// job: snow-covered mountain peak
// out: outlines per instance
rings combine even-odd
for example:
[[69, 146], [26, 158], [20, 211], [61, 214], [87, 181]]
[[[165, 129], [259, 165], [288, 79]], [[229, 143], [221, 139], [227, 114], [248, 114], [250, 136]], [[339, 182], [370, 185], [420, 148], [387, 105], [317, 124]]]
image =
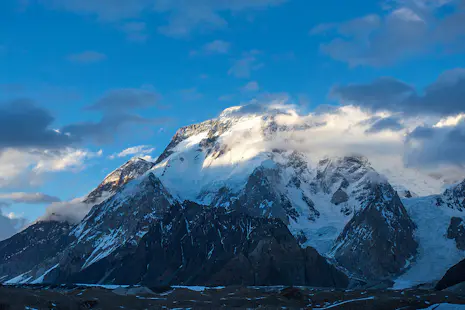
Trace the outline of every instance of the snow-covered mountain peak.
[[386, 178], [375, 171], [367, 158], [361, 155], [350, 155], [352, 156], [337, 157], [331, 158], [327, 157], [319, 162], [317, 168], [317, 178], [323, 191], [327, 193], [331, 193], [339, 189], [346, 189], [353, 185], [360, 185], [357, 183], [367, 183], [371, 184], [388, 183]]
[[452, 191], [458, 196], [464, 197], [465, 195], [465, 180], [462, 181], [462, 182], [454, 186], [446, 191]]
[[444, 201], [448, 207], [462, 211], [465, 210], [465, 179], [464, 181], [454, 186], [452, 186], [446, 190], [445, 191], [442, 196], [438, 202], [438, 203], [442, 204]]
[[154, 164], [143, 159], [138, 157], [132, 158], [120, 167], [108, 174], [98, 187], [89, 194], [84, 201], [86, 203], [94, 203], [100, 198], [106, 195], [110, 195], [114, 193], [119, 187], [127, 183], [132, 180], [137, 178], [152, 168]]

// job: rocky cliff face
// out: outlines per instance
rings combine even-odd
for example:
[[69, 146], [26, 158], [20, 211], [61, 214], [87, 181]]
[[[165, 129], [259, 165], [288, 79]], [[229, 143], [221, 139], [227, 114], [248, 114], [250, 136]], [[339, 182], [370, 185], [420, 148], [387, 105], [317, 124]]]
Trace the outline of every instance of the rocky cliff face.
[[456, 245], [458, 249], [463, 250], [465, 250], [465, 228], [463, 219], [459, 217], [452, 217], [451, 220], [450, 224], [447, 231], [447, 238], [455, 240]]
[[128, 251], [135, 249], [144, 235], [148, 232], [152, 224], [164, 215], [173, 203], [173, 199], [160, 182], [153, 174], [150, 173], [132, 183], [122, 186], [115, 195], [98, 205], [94, 206], [86, 218], [72, 230], [71, 234], [77, 239], [68, 246], [61, 257], [59, 266], [60, 274], [58, 281], [66, 281], [68, 275], [88, 267], [102, 259], [108, 257], [118, 249], [123, 248]]
[[17, 276], [31, 269], [45, 261], [53, 257], [67, 246], [72, 239], [69, 235], [70, 225], [64, 222], [37, 222], [14, 236], [4, 241], [0, 242], [0, 281], [7, 280]]
[[437, 204], [440, 205], [444, 205], [450, 208], [459, 210], [460, 211], [464, 211], [465, 209], [465, 179], [464, 181], [453, 187], [446, 190], [441, 196], [437, 198]]
[[113, 256], [121, 256], [118, 260], [107, 257], [91, 266], [67, 277], [71, 282], [94, 282], [124, 284], [166, 285], [171, 284], [196, 285], [309, 285], [331, 287], [347, 287], [348, 278], [330, 264], [313, 249], [302, 249], [281, 220], [275, 219], [253, 217], [237, 211], [229, 212], [224, 209], [202, 206], [189, 201], [181, 205], [175, 205], [151, 227], [150, 231], [142, 238], [136, 250], [129, 252], [123, 249]]
[[99, 199], [107, 197], [115, 193], [118, 188], [132, 180], [137, 178], [152, 168], [154, 164], [143, 159], [139, 158], [133, 158], [117, 169], [109, 174], [94, 190], [87, 195], [83, 202], [90, 204], [96, 203]]
[[450, 268], [446, 273], [436, 285], [435, 288], [438, 290], [442, 290], [447, 288], [464, 282], [465, 280], [465, 260], [463, 260], [458, 263]]
[[416, 255], [418, 245], [414, 238], [415, 225], [408, 215], [399, 197], [389, 184], [369, 184], [371, 193], [367, 200], [367, 205], [353, 216], [338, 238], [333, 250], [334, 257], [339, 264], [357, 276], [372, 280], [388, 278], [400, 274], [409, 263]]
[[233, 208], [234, 208], [255, 217], [278, 218], [288, 224], [290, 220], [298, 218], [298, 214], [287, 197], [277, 189], [280, 179], [279, 171], [274, 167], [266, 167], [260, 166], [250, 176], [248, 179], [244, 189], [239, 198], [233, 204]]

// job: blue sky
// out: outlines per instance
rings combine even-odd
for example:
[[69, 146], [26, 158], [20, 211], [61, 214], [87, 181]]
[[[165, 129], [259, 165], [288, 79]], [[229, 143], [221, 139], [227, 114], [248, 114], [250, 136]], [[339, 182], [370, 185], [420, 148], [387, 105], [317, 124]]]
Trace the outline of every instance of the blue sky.
[[[156, 149], [149, 155], [156, 157], [164, 148], [179, 127], [215, 117], [225, 108], [243, 103], [255, 98], [285, 94], [305, 112], [310, 112], [321, 104], [339, 104], [341, 100], [329, 95], [334, 87], [371, 82], [381, 77], [391, 77], [412, 86], [421, 95], [443, 72], [465, 67], [465, 2], [452, 0], [335, 1], [281, 0], [170, 0], [8, 0], [0, 2], [0, 102], [6, 115], [18, 105], [18, 99], [27, 100], [27, 106], [18, 108], [32, 118], [20, 128], [0, 128], [13, 137], [35, 121], [40, 109], [44, 114], [43, 122], [38, 121], [32, 131], [43, 131], [44, 136], [24, 134], [20, 144], [9, 141], [0, 144], [1, 193], [6, 197], [3, 213], [13, 212], [32, 220], [41, 215], [50, 199], [42, 197], [25, 203], [24, 199], [14, 198], [11, 193], [41, 193], [64, 200], [82, 196], [98, 184], [106, 174], [130, 158], [114, 156], [127, 148], [142, 145]], [[60, 137], [53, 146], [45, 142], [54, 129], [68, 129], [73, 137]], [[107, 106], [109, 101], [117, 101], [122, 104], [116, 109]]]

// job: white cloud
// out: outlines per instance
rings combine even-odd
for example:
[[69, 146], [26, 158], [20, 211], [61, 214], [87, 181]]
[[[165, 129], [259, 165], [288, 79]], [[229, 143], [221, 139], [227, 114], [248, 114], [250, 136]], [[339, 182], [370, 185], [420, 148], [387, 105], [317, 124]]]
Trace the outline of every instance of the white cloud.
[[97, 205], [108, 199], [111, 195], [107, 193], [101, 197], [93, 203], [89, 204], [84, 203], [85, 197], [80, 197], [69, 201], [55, 202], [51, 203], [46, 209], [45, 214], [37, 219], [37, 221], [54, 221], [67, 222], [71, 224], [77, 224], [89, 213], [93, 206]]
[[67, 148], [67, 149], [60, 151], [58, 155], [54, 154], [47, 150], [42, 152], [43, 157], [40, 159], [34, 168], [35, 171], [42, 172], [72, 171], [80, 171], [85, 168], [85, 161], [92, 158], [101, 157], [104, 151], [92, 152], [87, 150], [75, 149]]
[[26, 224], [27, 223], [26, 219], [22, 218], [22, 217], [17, 215], [12, 212], [7, 213], [7, 214], [2, 211], [0, 206], [0, 241], [4, 240], [12, 236], [22, 229]]
[[[440, 0], [395, 0], [385, 6], [385, 13], [381, 15], [373, 14], [340, 23], [332, 23], [317, 25], [310, 31], [310, 35], [327, 34], [330, 40], [320, 45], [321, 50], [334, 59], [345, 62], [352, 66], [385, 66], [418, 55], [434, 52], [455, 53], [462, 53], [465, 49], [465, 7], [461, 7], [458, 1]], [[438, 11], [445, 5], [449, 5], [451, 9]]]
[[154, 162], [156, 161], [158, 157], [153, 157], [149, 155], [140, 155], [142, 156], [137, 156], [149, 162]]
[[[451, 131], [455, 138], [465, 140], [465, 130], [457, 132], [461, 127], [452, 127], [444, 133], [438, 133], [437, 138], [423, 145], [425, 152], [421, 149], [413, 149], [408, 137], [415, 130], [429, 121], [427, 117], [402, 118], [391, 112], [371, 112], [352, 105], [338, 106], [304, 115], [298, 113], [295, 106], [288, 104], [286, 97], [276, 99], [257, 101], [240, 109], [231, 109], [228, 113], [241, 115], [276, 111], [274, 120], [281, 130], [269, 131], [267, 138], [263, 139], [263, 126], [258, 126], [236, 131], [222, 140], [229, 149], [234, 149], [234, 154], [240, 154], [237, 160], [254, 157], [261, 153], [275, 149], [286, 150], [296, 150], [307, 155], [311, 165], [316, 165], [322, 158], [360, 154], [367, 157], [378, 172], [385, 174], [394, 185], [409, 185], [409, 189], [420, 195], [428, 195], [441, 192], [445, 182], [456, 181], [465, 178], [465, 161], [456, 147], [454, 156], [448, 153], [456, 144], [447, 144]], [[444, 148], [444, 152], [433, 151], [435, 143]], [[432, 178], [429, 174], [441, 172], [441, 179]], [[223, 158], [228, 162], [232, 154]], [[461, 159], [463, 164], [457, 163]]]
[[147, 156], [149, 156], [147, 158], [152, 158], [148, 155], [155, 151], [155, 148], [149, 145], [138, 145], [140, 146], [135, 146], [125, 149], [118, 153], [113, 154], [108, 158], [112, 159], [126, 157], [130, 156], [134, 156], [143, 158]]
[[37, 186], [42, 183], [43, 175], [50, 172], [65, 171], [79, 171], [83, 169], [87, 160], [101, 156], [102, 152], [93, 152], [86, 150], [67, 148], [59, 150], [17, 149], [8, 148], [0, 151], [0, 188]]
[[412, 10], [408, 8], [402, 7], [403, 8], [396, 9], [396, 10], [392, 12], [392, 15], [400, 19], [402, 19], [406, 21], [421, 22], [425, 22], [419, 15]]
[[84, 198], [77, 198], [70, 201], [61, 202], [57, 202], [53, 203], [48, 206], [44, 215], [37, 220], [40, 221], [54, 221], [67, 222], [71, 224], [75, 224], [80, 222], [89, 212], [94, 204], [86, 204], [82, 202]]
[[14, 192], [12, 193], [0, 193], [0, 198], [1, 200], [5, 200], [16, 203], [35, 204], [39, 204], [57, 202], [61, 200], [57, 197], [56, 197], [41, 193], [34, 193], [18, 192]]

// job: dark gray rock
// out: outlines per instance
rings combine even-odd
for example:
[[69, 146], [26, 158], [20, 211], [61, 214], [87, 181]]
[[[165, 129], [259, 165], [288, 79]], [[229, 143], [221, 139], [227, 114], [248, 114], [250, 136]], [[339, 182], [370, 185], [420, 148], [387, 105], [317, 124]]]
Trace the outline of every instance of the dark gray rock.
[[456, 209], [461, 211], [465, 210], [465, 179], [464, 181], [454, 187], [447, 189], [443, 194], [439, 201], [438, 199], [438, 204], [442, 205], [445, 204], [450, 208]]
[[446, 273], [437, 284], [435, 288], [438, 290], [442, 290], [464, 282], [465, 280], [465, 260], [463, 260], [458, 263], [449, 269]]
[[111, 194], [116, 192], [118, 188], [119, 188], [130, 181], [139, 177], [152, 168], [154, 164], [143, 159], [139, 158], [135, 158], [130, 160], [120, 167], [111, 173], [100, 183], [98, 187], [93, 190], [86, 198], [83, 202], [89, 204], [93, 204], [95, 203], [106, 194], [111, 193]]
[[388, 183], [372, 184], [371, 193], [366, 206], [356, 213], [346, 226], [336, 242], [333, 252], [337, 262], [353, 274], [366, 279], [377, 280], [398, 275], [403, 272], [406, 265], [416, 254], [418, 245], [413, 236], [415, 225], [408, 215], [398, 195]]
[[308, 197], [303, 193], [302, 194], [302, 200], [306, 203], [308, 207], [310, 212], [309, 213], [308, 219], [312, 221], [314, 221], [318, 218], [320, 217], [320, 213], [315, 207], [315, 203]]
[[284, 221], [287, 225], [291, 219], [296, 219], [299, 215], [285, 195], [281, 194], [277, 189], [280, 177], [278, 169], [271, 168], [267, 168], [260, 166], [250, 175], [244, 190], [233, 204], [233, 208], [249, 215], [257, 217], [265, 217], [278, 218]]
[[362, 156], [357, 156], [353, 155], [335, 159], [327, 159], [321, 160], [318, 164], [316, 177], [319, 188], [325, 193], [329, 194], [336, 190], [348, 188], [350, 184], [356, 183], [369, 173], [374, 172], [367, 159]]
[[461, 250], [465, 250], [465, 228], [463, 219], [458, 217], [452, 217], [451, 220], [447, 233], [447, 238], [455, 240], [457, 248]]
[[331, 201], [332, 204], [338, 205], [348, 201], [349, 199], [349, 197], [347, 193], [341, 188], [340, 187], [333, 195]]
[[[210, 120], [197, 124], [186, 126], [179, 129], [176, 133], [172, 139], [169, 144], [162, 153], [157, 159], [155, 163], [156, 164], [160, 163], [169, 157], [173, 154], [173, 149], [181, 142], [190, 137], [198, 134], [204, 132], [208, 132], [207, 138], [201, 141], [200, 145], [206, 152], [208, 154], [215, 151], [214, 149], [218, 146], [216, 142], [218, 137], [231, 127], [234, 119], [213, 119], [215, 120]], [[219, 157], [224, 150], [216, 149], [216, 157]]]
[[64, 222], [53, 222], [38, 222], [30, 226], [24, 230], [8, 239], [0, 242], [0, 280], [4, 280], [9, 279], [30, 270], [37, 265], [48, 259], [54, 257], [68, 245], [74, 239], [69, 235], [70, 225]]
[[119, 259], [117, 257], [106, 254], [120, 248], [130, 252], [135, 250], [143, 234], [149, 230], [152, 223], [163, 217], [170, 207], [173, 199], [157, 177], [150, 173], [142, 178], [119, 188], [116, 194], [102, 203], [94, 206], [84, 220], [73, 229], [72, 233], [77, 239], [64, 250], [60, 258], [59, 268], [48, 276], [47, 280], [58, 283], [67, 281], [69, 275], [91, 266], [102, 257], [109, 259]]
[[120, 251], [114, 256], [120, 256], [120, 260], [105, 259], [68, 277], [71, 282], [84, 282], [121, 283], [130, 284], [141, 283], [152, 286], [179, 284], [186, 285], [312, 285], [326, 287], [346, 287], [349, 279], [330, 264], [313, 249], [302, 249], [281, 220], [269, 218], [256, 218], [236, 211], [230, 212], [223, 209], [201, 206], [191, 202], [187, 202], [182, 205], [172, 207], [163, 220], [153, 225], [149, 233], [144, 236], [135, 252], [123, 255], [124, 251]]

